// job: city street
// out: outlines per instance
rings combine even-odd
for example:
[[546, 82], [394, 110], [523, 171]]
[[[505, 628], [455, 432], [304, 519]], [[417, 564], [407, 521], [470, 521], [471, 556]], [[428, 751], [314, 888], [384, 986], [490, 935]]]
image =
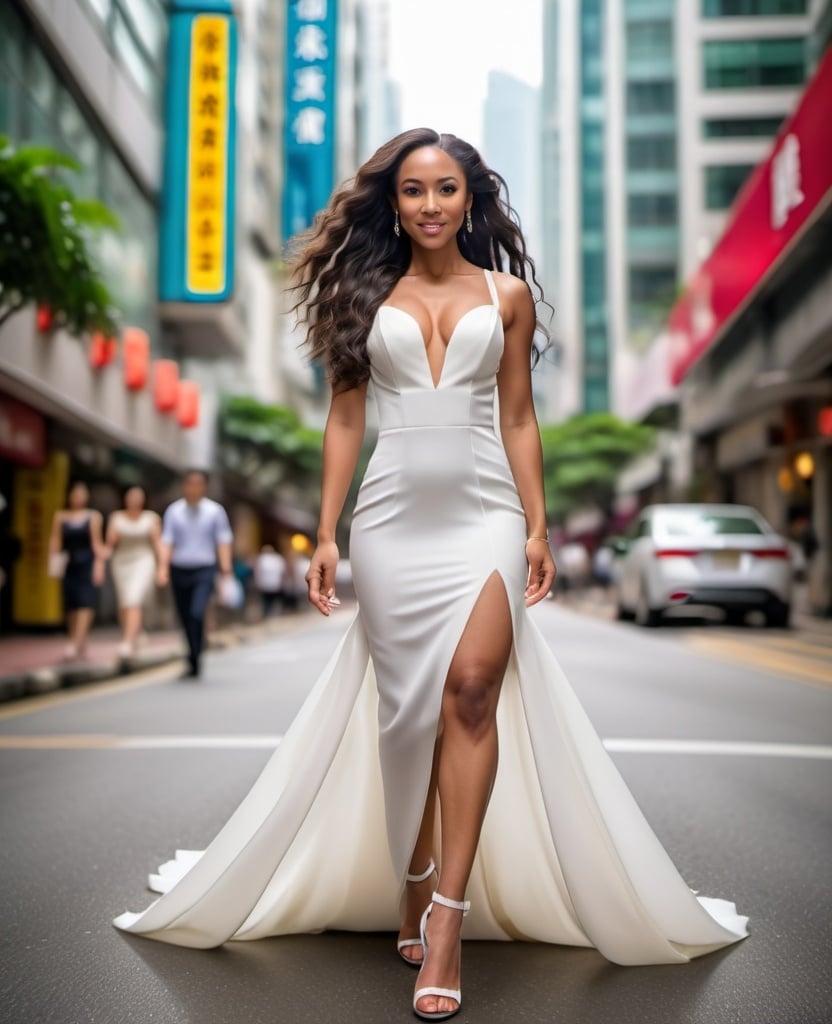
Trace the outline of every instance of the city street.
[[[2, 1021], [11, 1024], [258, 1024], [292, 1022], [389, 1024], [412, 1019], [409, 1007], [414, 975], [396, 957], [392, 936], [337, 933], [231, 944], [215, 952], [192, 951], [125, 936], [110, 926], [114, 915], [148, 905], [143, 879], [178, 848], [203, 848], [240, 800], [297, 710], [351, 615], [346, 607], [329, 621], [303, 616], [294, 630], [274, 640], [211, 654], [201, 683], [177, 681], [178, 666], [158, 668], [113, 682], [15, 703], [0, 710], [0, 807], [2, 835]], [[513, 943], [466, 943], [463, 953], [463, 1023], [826, 1024], [832, 1019], [832, 876], [832, 636], [821, 631], [778, 632], [685, 624], [650, 631], [586, 616], [548, 601], [533, 613], [653, 826], [692, 889], [731, 899], [751, 918], [751, 936], [740, 945], [681, 966], [619, 968], [591, 950]]]

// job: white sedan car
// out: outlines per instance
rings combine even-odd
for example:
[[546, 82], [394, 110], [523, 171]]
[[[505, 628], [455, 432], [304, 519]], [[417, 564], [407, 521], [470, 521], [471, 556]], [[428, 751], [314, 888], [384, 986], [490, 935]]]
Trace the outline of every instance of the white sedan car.
[[740, 624], [749, 610], [763, 611], [767, 625], [785, 627], [789, 624], [793, 572], [789, 545], [754, 508], [740, 505], [668, 504], [648, 506], [641, 513], [628, 537], [614, 545], [618, 556], [615, 572], [619, 618], [633, 618], [643, 626], [656, 626], [666, 610], [681, 606], [711, 606], [725, 610], [727, 621]]

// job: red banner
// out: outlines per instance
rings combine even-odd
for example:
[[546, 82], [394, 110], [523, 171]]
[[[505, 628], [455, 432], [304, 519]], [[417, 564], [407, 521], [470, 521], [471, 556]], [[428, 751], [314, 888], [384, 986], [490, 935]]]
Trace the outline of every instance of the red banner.
[[0, 456], [18, 465], [39, 468], [44, 465], [46, 458], [46, 432], [45, 421], [41, 415], [23, 404], [3, 397], [0, 401]]
[[810, 222], [832, 198], [832, 54], [830, 48], [807, 87], [794, 114], [782, 126], [769, 157], [755, 169], [736, 200], [727, 227], [708, 259], [700, 266], [669, 317], [671, 380], [677, 385], [703, 353], [714, 343]]

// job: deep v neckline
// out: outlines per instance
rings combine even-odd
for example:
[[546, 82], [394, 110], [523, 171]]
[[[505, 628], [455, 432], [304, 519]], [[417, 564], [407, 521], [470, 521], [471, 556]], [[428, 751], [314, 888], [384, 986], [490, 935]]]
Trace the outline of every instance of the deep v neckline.
[[378, 308], [393, 310], [407, 317], [414, 326], [421, 342], [427, 374], [434, 391], [439, 390], [442, 383], [450, 349], [453, 342], [463, 322], [471, 315], [482, 309], [492, 310], [499, 315], [499, 307], [497, 303], [495, 286], [489, 278], [487, 270], [483, 267], [483, 271], [492, 301], [488, 303], [482, 303], [470, 308], [460, 316], [451, 332], [446, 344], [442, 362], [438, 376], [434, 378], [428, 355], [428, 346], [421, 327], [416, 317], [411, 313], [397, 306], [389, 304], [384, 304]]

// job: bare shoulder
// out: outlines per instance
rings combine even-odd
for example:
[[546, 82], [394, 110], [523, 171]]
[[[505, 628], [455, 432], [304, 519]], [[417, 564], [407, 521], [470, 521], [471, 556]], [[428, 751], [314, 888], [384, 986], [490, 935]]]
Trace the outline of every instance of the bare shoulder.
[[531, 317], [534, 321], [534, 302], [531, 292], [527, 283], [517, 276], [504, 272], [494, 272], [494, 278], [500, 300], [504, 321], [509, 327], [517, 320], [524, 321]]

